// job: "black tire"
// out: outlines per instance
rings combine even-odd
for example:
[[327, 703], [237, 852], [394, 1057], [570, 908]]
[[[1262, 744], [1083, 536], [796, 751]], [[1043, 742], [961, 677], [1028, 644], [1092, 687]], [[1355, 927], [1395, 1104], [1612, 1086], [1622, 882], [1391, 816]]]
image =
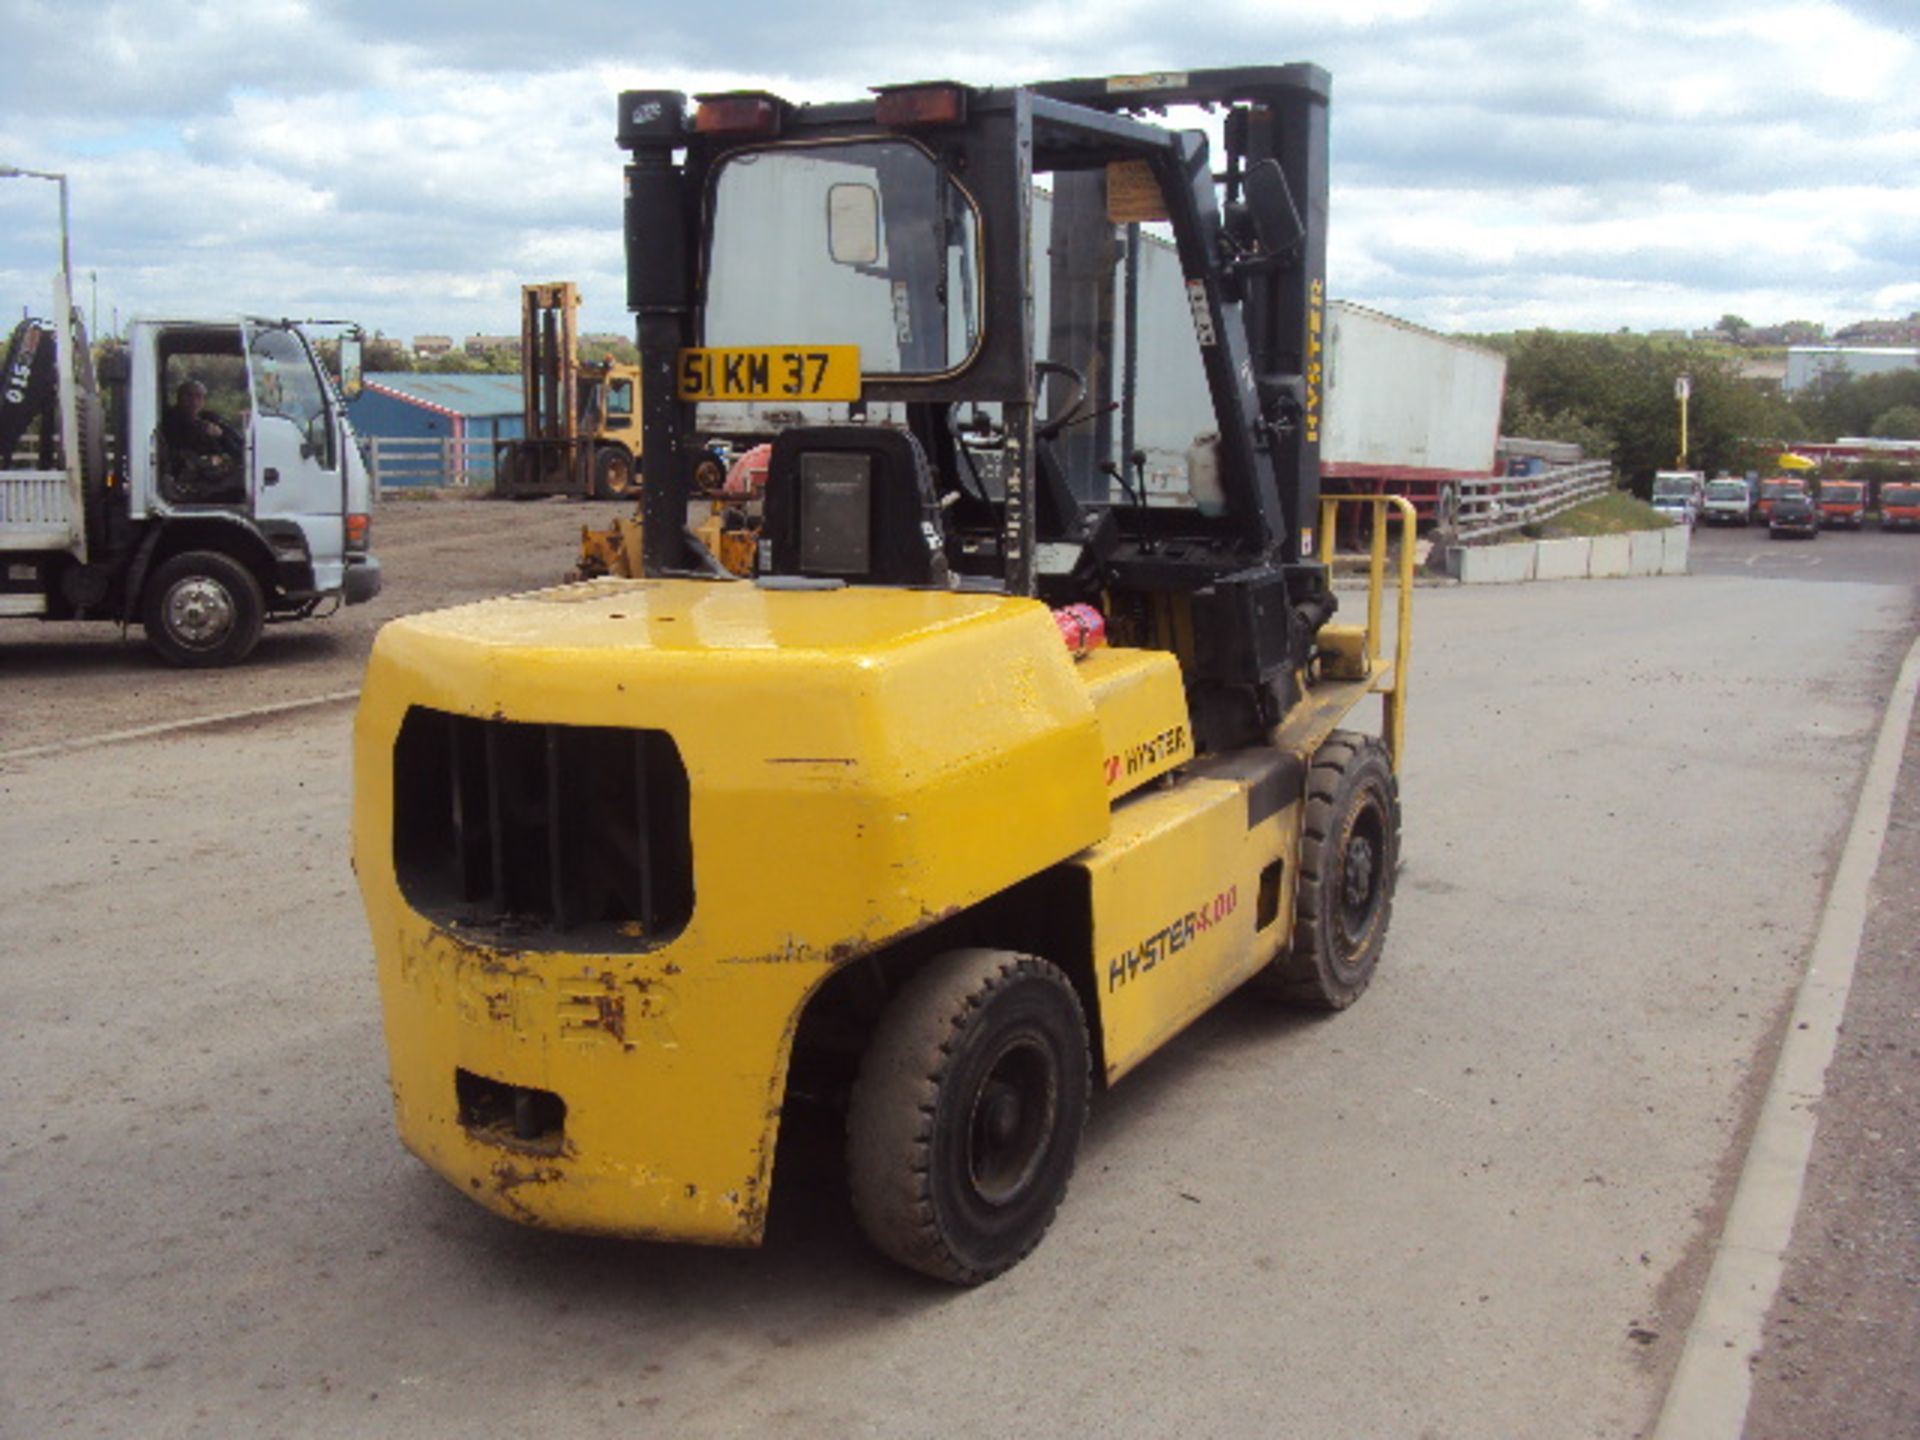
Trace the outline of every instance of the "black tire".
[[1309, 771], [1297, 883], [1295, 926], [1290, 949], [1272, 963], [1270, 987], [1291, 1003], [1332, 1012], [1351, 1006], [1368, 987], [1378, 963], [1389, 924], [1399, 857], [1401, 820], [1397, 783], [1386, 748], [1375, 738], [1337, 730], [1319, 747]]
[[899, 1263], [955, 1285], [975, 1285], [995, 1277], [1029, 1254], [1047, 1230], [1068, 1187], [1089, 1104], [1089, 1047], [1083, 1009], [1066, 975], [1044, 959], [997, 950], [969, 949], [943, 954], [913, 976], [888, 1005], [866, 1050], [854, 1085], [848, 1119], [848, 1183], [856, 1216], [874, 1246]]
[[148, 580], [143, 602], [143, 626], [150, 641], [162, 657], [174, 665], [191, 668], [211, 668], [237, 664], [251, 653], [261, 636], [265, 607], [261, 585], [247, 567], [226, 554], [208, 551], [188, 551], [167, 559]]
[[604, 446], [597, 451], [594, 462], [594, 497], [600, 499], [622, 498], [634, 494], [638, 486], [632, 456], [623, 448], [615, 446]]

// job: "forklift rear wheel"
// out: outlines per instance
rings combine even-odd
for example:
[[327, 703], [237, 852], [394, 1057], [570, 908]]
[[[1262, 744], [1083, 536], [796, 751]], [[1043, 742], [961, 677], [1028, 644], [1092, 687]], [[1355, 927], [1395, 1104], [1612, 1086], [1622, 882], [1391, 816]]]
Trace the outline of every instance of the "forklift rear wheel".
[[897, 1262], [961, 1286], [982, 1283], [1012, 1267], [1036, 1246], [1053, 1220], [1072, 1173], [1089, 1103], [1089, 1046], [1083, 1009], [1066, 975], [1046, 960], [1005, 951], [969, 948], [939, 956], [911, 978], [885, 1009], [865, 1054], [853, 1090], [848, 1119], [849, 1190], [858, 1220], [874, 1245]]
[[634, 469], [631, 457], [626, 451], [613, 447], [599, 449], [595, 459], [595, 496], [602, 499], [624, 497], [634, 492]]
[[1275, 960], [1269, 972], [1273, 989], [1290, 1002], [1328, 1011], [1347, 1008], [1365, 991], [1377, 965], [1389, 924], [1398, 861], [1401, 821], [1396, 779], [1386, 748], [1375, 738], [1337, 730], [1317, 750], [1307, 779], [1294, 934], [1290, 950]]
[[184, 552], [163, 562], [147, 586], [143, 622], [148, 639], [165, 660], [182, 667], [209, 668], [237, 664], [250, 654], [260, 637], [264, 620], [264, 600], [260, 585], [245, 565], [220, 552]]

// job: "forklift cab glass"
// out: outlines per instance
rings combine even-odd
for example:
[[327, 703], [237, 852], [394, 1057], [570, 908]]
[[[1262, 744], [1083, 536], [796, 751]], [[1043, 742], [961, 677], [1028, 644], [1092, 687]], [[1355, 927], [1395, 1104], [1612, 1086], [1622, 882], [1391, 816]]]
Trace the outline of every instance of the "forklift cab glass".
[[631, 416], [633, 412], [633, 393], [631, 383], [624, 379], [609, 382], [607, 389], [607, 412], [609, 416]]
[[871, 266], [879, 261], [879, 196], [871, 186], [863, 184], [834, 184], [828, 190], [828, 233], [829, 251], [834, 261], [840, 265]]
[[778, 147], [736, 154], [717, 171], [712, 194], [703, 344], [716, 347], [780, 344], [852, 344], [859, 347], [861, 371], [874, 376], [934, 376], [958, 370], [972, 357], [981, 329], [977, 216], [972, 201], [926, 152], [910, 142], [892, 139]]

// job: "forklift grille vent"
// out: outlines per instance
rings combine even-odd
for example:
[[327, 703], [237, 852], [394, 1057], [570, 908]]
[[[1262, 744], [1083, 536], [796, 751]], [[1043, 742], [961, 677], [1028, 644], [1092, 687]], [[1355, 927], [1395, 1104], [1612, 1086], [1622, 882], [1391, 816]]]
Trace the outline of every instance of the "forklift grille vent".
[[483, 942], [518, 949], [554, 948], [635, 951], [655, 948], [676, 936], [690, 918], [693, 897], [688, 778], [675, 743], [664, 731], [534, 724], [466, 717], [414, 706], [403, 720], [394, 755], [393, 857], [399, 887], [420, 914]]

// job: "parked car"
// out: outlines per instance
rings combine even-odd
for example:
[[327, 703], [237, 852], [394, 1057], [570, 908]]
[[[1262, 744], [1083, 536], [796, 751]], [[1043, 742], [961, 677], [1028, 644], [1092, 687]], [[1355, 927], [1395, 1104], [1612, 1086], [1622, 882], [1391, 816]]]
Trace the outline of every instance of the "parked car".
[[1920, 484], [1889, 484], [1882, 486], [1879, 498], [1882, 530], [1905, 529], [1920, 530]]
[[1722, 477], [1708, 483], [1700, 518], [1711, 524], [1747, 525], [1750, 521], [1752, 504], [1748, 485], [1744, 480]]
[[1769, 518], [1769, 533], [1771, 538], [1778, 539], [1787, 536], [1801, 536], [1807, 538], [1817, 538], [1820, 528], [1818, 510], [1810, 497], [1802, 493], [1782, 495], [1774, 501]]

